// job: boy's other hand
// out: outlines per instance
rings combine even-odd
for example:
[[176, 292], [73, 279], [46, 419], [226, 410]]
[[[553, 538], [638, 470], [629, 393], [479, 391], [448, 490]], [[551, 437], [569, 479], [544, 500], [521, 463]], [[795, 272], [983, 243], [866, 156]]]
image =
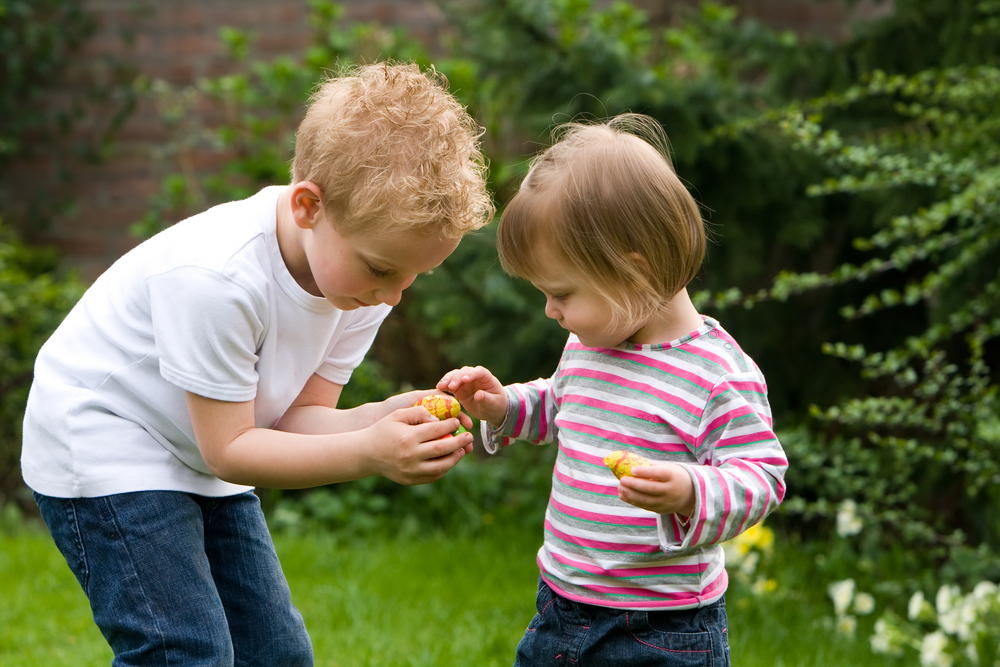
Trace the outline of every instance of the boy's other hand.
[[695, 493], [694, 484], [690, 474], [684, 467], [670, 463], [655, 463], [648, 466], [636, 466], [632, 468], [631, 476], [623, 476], [619, 482], [619, 498], [624, 501], [637, 507], [661, 514], [675, 513], [689, 518], [695, 509]]
[[[471, 433], [462, 433], [456, 436], [450, 436], [458, 427], [460, 420], [455, 418], [439, 420], [432, 416], [423, 407], [411, 407], [396, 410], [377, 422], [370, 428], [373, 444], [371, 455], [377, 467], [377, 473], [400, 484], [413, 485], [430, 483], [440, 478], [472, 450], [473, 437]], [[472, 425], [468, 415], [463, 415], [468, 423], [467, 428]]]
[[477, 418], [488, 422], [495, 427], [500, 426], [506, 417], [507, 407], [507, 396], [502, 384], [483, 366], [470, 367], [466, 366], [449, 372], [437, 383], [437, 390], [453, 394], [468, 413]]

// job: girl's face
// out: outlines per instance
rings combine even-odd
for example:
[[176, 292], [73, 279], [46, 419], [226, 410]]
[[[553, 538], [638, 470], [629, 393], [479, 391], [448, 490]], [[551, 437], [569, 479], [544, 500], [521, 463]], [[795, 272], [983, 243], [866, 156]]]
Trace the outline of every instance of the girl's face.
[[614, 325], [613, 310], [603, 296], [590, 287], [588, 282], [580, 279], [577, 272], [560, 267], [557, 262], [544, 262], [548, 269], [531, 283], [546, 296], [545, 315], [559, 323], [561, 327], [577, 335], [583, 345], [590, 347], [614, 347], [630, 339], [642, 326], [631, 322], [624, 322]]

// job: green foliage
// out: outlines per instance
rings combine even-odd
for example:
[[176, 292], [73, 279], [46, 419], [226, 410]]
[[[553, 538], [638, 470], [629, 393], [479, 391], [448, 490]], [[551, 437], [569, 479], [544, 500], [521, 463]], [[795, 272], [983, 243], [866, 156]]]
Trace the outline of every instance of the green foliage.
[[13, 156], [20, 154], [39, 138], [59, 129], [65, 130], [80, 109], [57, 109], [46, 103], [42, 95], [55, 83], [75, 52], [95, 28], [93, 19], [73, 0], [0, 0], [0, 110], [0, 171], [5, 167]]
[[[826, 342], [823, 352], [843, 360], [860, 363], [868, 391], [826, 409], [812, 408], [820, 430], [819, 437], [790, 442], [795, 467], [800, 471], [799, 494], [786, 502], [785, 511], [824, 515], [842, 498], [856, 499], [879, 548], [896, 539], [920, 545], [932, 562], [948, 562], [952, 576], [966, 579], [973, 574], [1000, 576], [1000, 525], [994, 512], [1000, 475], [998, 377], [1000, 322], [1000, 129], [994, 110], [1000, 105], [1000, 69], [986, 65], [930, 70], [909, 76], [874, 73], [857, 86], [749, 123], [758, 128], [771, 121], [801, 149], [824, 159], [837, 174], [808, 190], [815, 198], [844, 193], [860, 197], [887, 191], [907, 193], [906, 204], [872, 235], [855, 240], [854, 247], [866, 260], [858, 264], [845, 263], [826, 273], [785, 273], [769, 288], [747, 296], [737, 289], [715, 296], [716, 305], [753, 305], [767, 299], [785, 300], [797, 293], [858, 281], [868, 293], [840, 310], [847, 321], [892, 317], [898, 321], [917, 315], [924, 325], [910, 335], [898, 335], [895, 344], [882, 351], [861, 343]], [[974, 569], [959, 562], [969, 548], [986, 547]], [[850, 117], [847, 133], [837, 129], [838, 119]]]
[[21, 424], [35, 357], [40, 347], [83, 293], [83, 285], [73, 277], [63, 278], [56, 275], [57, 257], [50, 251], [28, 247], [18, 242], [6, 228], [0, 226], [0, 474], [0, 499], [15, 488], [15, 473], [18, 469]]

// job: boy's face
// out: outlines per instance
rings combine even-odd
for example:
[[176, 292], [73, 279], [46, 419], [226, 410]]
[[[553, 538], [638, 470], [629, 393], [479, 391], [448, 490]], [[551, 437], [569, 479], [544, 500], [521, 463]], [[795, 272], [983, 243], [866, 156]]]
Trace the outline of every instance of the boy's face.
[[348, 235], [340, 235], [328, 220], [321, 220], [311, 231], [304, 245], [305, 252], [316, 291], [342, 311], [383, 304], [398, 305], [403, 290], [411, 285], [417, 275], [439, 266], [457, 247], [459, 239], [443, 239], [436, 235], [418, 231], [402, 231], [375, 238], [362, 232]]

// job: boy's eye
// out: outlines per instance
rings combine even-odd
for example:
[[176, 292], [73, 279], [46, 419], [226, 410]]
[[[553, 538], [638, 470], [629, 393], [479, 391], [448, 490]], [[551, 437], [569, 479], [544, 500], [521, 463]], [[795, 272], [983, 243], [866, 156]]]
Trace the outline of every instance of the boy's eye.
[[387, 270], [380, 270], [368, 264], [368, 269], [369, 273], [375, 277], [381, 278], [386, 276], [390, 272]]

